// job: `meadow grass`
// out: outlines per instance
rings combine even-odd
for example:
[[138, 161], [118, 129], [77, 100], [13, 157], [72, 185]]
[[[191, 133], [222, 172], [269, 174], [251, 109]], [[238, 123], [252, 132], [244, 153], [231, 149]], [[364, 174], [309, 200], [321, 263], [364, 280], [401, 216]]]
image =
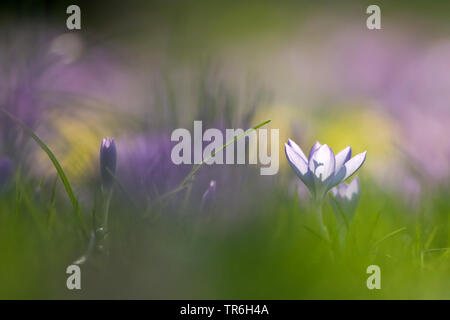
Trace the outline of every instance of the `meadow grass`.
[[[52, 195], [54, 181], [43, 182], [38, 196], [35, 191], [37, 182], [24, 179], [19, 171], [9, 188], [2, 193], [0, 204], [0, 284], [0, 298], [150, 298], [317, 299], [321, 298], [342, 299], [389, 299], [450, 298], [449, 242], [448, 193], [436, 194], [421, 206], [411, 207], [394, 194], [388, 194], [365, 181], [359, 207], [345, 237], [337, 238], [338, 230], [330, 205], [325, 205], [324, 215], [331, 234], [331, 243], [326, 242], [310, 230], [313, 211], [307, 200], [301, 201], [295, 196], [290, 196], [283, 185], [275, 186], [271, 194], [264, 195], [264, 203], [255, 199], [243, 206], [236, 221], [231, 221], [220, 214], [227, 208], [213, 207], [206, 214], [200, 214], [194, 209], [186, 209], [182, 212], [158, 214], [158, 207], [145, 216], [142, 212], [130, 212], [129, 205], [118, 196], [113, 199], [110, 215], [110, 254], [97, 256], [82, 267], [82, 290], [78, 292], [66, 290], [66, 267], [84, 252], [88, 243], [66, 198]], [[381, 290], [368, 290], [366, 286], [366, 268], [373, 263], [381, 267]], [[86, 219], [91, 218], [92, 213], [85, 209], [83, 213]], [[56, 182], [56, 194], [60, 193], [61, 184]]]
[[[126, 192], [118, 181], [110, 209], [108, 252], [94, 255], [82, 266], [82, 291], [69, 291], [66, 287], [66, 268], [85, 252], [88, 244], [84, 223], [91, 220], [94, 230], [100, 192], [92, 208], [81, 207], [61, 166], [49, 148], [29, 129], [16, 119], [48, 155], [57, 170], [60, 180], [36, 181], [23, 175], [19, 167], [13, 180], [0, 193], [0, 298], [62, 298], [69, 299], [86, 298], [279, 299], [413, 299], [450, 299], [450, 233], [448, 191], [430, 193], [416, 204], [407, 203], [400, 195], [386, 192], [368, 179], [362, 180], [363, 190], [357, 212], [353, 220], [339, 225], [329, 202], [324, 203], [324, 219], [330, 234], [330, 240], [321, 237], [314, 223], [315, 215], [311, 201], [291, 194], [281, 178], [263, 195], [257, 194], [251, 199], [227, 199], [243, 203], [237, 212], [230, 213], [225, 205], [213, 204], [204, 212], [200, 211], [185, 186], [170, 196], [184, 198], [183, 206], [167, 207], [163, 201], [145, 209], [130, 205]], [[367, 267], [374, 264], [381, 267], [381, 290], [370, 290], [366, 287]], [[188, 179], [198, 171], [195, 166]]]

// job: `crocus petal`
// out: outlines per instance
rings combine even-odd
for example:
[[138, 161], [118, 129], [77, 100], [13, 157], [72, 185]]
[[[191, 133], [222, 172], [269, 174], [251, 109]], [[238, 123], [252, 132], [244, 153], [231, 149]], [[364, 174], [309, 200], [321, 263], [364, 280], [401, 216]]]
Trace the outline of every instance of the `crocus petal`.
[[335, 171], [338, 172], [344, 164], [346, 162], [349, 160], [350, 160], [352, 151], [350, 146], [348, 146], [337, 154], [335, 157], [336, 161], [336, 165]]
[[346, 194], [348, 188], [348, 184], [344, 182], [332, 189], [336, 189], [337, 190], [336, 195], [339, 197], [344, 198]]
[[326, 144], [321, 146], [318, 150], [314, 152], [309, 162], [309, 169], [317, 179], [323, 182], [328, 179], [334, 174], [335, 166], [335, 159], [334, 154], [330, 147]]
[[343, 181], [346, 174], [347, 170], [345, 166], [342, 166], [334, 175], [330, 180], [329, 185], [329, 189], [338, 185]]
[[333, 177], [330, 181], [329, 186], [330, 188], [334, 187], [343, 181], [346, 175], [347, 171], [346, 167], [344, 165], [351, 157], [351, 147], [349, 146], [338, 153], [335, 158], [336, 160], [335, 169], [335, 173]]
[[340, 186], [336, 186], [334, 187], [333, 187], [330, 191], [332, 195], [336, 198], [340, 195], [340, 191], [338, 187]]
[[309, 161], [312, 157], [315, 152], [322, 146], [317, 140], [316, 142], [312, 147], [310, 150], [308, 160], [309, 163]]
[[359, 197], [360, 191], [360, 187], [359, 178], [357, 175], [347, 186], [346, 190], [345, 191], [345, 197], [350, 200], [351, 200], [355, 197]]
[[285, 144], [285, 151], [287, 159], [291, 166], [297, 174], [299, 177], [303, 176], [308, 172], [308, 168], [307, 164], [300, 154], [296, 153], [294, 148], [287, 144]]
[[297, 175], [302, 181], [314, 196], [314, 192], [315, 194], [314, 184], [312, 181], [311, 173], [308, 171], [308, 167], [306, 163], [301, 156], [294, 151], [288, 144], [285, 144], [285, 150], [286, 156], [290, 165]]
[[290, 139], [288, 139], [288, 145], [297, 153], [301, 156], [306, 163], [308, 162], [308, 160], [304, 153], [301, 149], [295, 142]]
[[367, 154], [366, 150], [365, 152], [358, 154], [352, 158], [344, 164], [346, 171], [345, 175], [343, 179], [344, 180], [345, 180], [356, 172], [361, 166], [364, 162], [366, 158], [366, 152]]

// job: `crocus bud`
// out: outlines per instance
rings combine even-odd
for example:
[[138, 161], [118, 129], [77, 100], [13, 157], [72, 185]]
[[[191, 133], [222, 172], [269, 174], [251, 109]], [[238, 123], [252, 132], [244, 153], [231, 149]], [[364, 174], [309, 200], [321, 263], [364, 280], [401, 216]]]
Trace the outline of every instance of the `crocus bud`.
[[9, 158], [3, 157], [5, 158], [0, 158], [0, 188], [4, 186], [8, 183], [11, 178], [13, 169], [12, 162]]
[[201, 206], [202, 210], [205, 206], [206, 205], [211, 202], [211, 201], [214, 196], [216, 189], [216, 182], [215, 180], [211, 180], [208, 188], [204, 193], [202, 197], [201, 204]]
[[116, 169], [117, 157], [116, 147], [113, 139], [107, 138], [103, 138], [100, 151], [100, 165], [102, 186], [105, 188], [109, 188], [113, 185], [114, 181], [114, 177]]
[[331, 199], [332, 206], [336, 213], [339, 219], [343, 218], [342, 215], [343, 213], [348, 223], [350, 222], [356, 210], [358, 204], [360, 193], [360, 185], [358, 176], [357, 176], [348, 184], [344, 182], [333, 188], [330, 190], [334, 198], [335, 199]]

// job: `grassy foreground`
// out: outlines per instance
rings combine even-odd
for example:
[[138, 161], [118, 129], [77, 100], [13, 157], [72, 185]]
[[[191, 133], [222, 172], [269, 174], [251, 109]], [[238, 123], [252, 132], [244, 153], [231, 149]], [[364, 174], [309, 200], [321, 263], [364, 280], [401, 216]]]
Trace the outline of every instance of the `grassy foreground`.
[[[0, 204], [0, 298], [155, 298], [316, 299], [322, 298], [341, 299], [353, 298], [450, 299], [450, 252], [450, 234], [448, 193], [430, 195], [420, 206], [412, 207], [393, 194], [387, 194], [375, 188], [369, 180], [362, 181], [363, 191], [358, 209], [347, 233], [337, 228], [330, 204], [325, 205], [325, 217], [332, 236], [331, 244], [323, 240], [314, 233], [311, 221], [313, 213], [307, 199], [301, 200], [289, 194], [282, 184], [275, 186], [269, 195], [264, 195], [264, 202], [254, 199], [243, 206], [241, 212], [227, 213], [227, 208], [212, 206], [205, 212], [187, 208], [178, 212], [159, 207], [143, 212], [132, 210], [117, 190], [111, 206], [110, 222], [109, 255], [96, 255], [82, 267], [82, 291], [69, 291], [66, 287], [66, 268], [85, 251], [88, 241], [68, 200], [57, 196], [63, 186], [58, 182], [41, 183], [40, 192], [36, 192], [36, 182], [24, 180], [19, 173], [7, 189], [1, 193]], [[366, 286], [366, 268], [373, 263], [381, 267], [381, 290], [368, 290]], [[93, 211], [83, 208], [82, 213], [89, 222]], [[238, 218], [232, 219], [223, 218], [228, 214]]]

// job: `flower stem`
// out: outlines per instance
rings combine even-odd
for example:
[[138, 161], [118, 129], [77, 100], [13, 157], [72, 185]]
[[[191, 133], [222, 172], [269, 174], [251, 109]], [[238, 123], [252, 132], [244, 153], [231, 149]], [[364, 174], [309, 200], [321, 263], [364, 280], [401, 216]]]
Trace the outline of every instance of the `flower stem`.
[[93, 217], [94, 225], [94, 230], [92, 231], [87, 250], [86, 250], [85, 254], [75, 261], [74, 264], [80, 265], [86, 263], [91, 256], [95, 251], [100, 252], [105, 252], [105, 241], [107, 234], [107, 229], [109, 213], [110, 204], [112, 196], [112, 188], [104, 189], [102, 187], [103, 205], [103, 216], [101, 217], [103, 221], [97, 229], [96, 224], [96, 220], [95, 216]]
[[329, 251], [329, 255], [331, 262], [335, 262], [335, 254], [333, 250], [333, 246], [331, 237], [328, 229], [324, 221], [323, 216], [323, 202], [324, 204], [323, 198], [321, 199], [316, 199], [314, 203], [315, 203], [315, 216], [316, 220], [318, 223], [322, 236], [328, 244]]
[[324, 222], [323, 215], [323, 201], [322, 201], [319, 199], [315, 201], [315, 205], [316, 217], [320, 231], [324, 238], [328, 241], [330, 241], [331, 240], [328, 229], [325, 224]]
[[105, 233], [106, 234], [108, 222], [109, 212], [110, 204], [112, 196], [112, 188], [111, 188], [105, 192], [104, 197], [104, 203], [103, 222], [102, 226], [103, 230]]
[[102, 190], [103, 198], [103, 221], [99, 228], [96, 231], [97, 238], [97, 242], [96, 246], [99, 251], [104, 251], [105, 249], [105, 242], [108, 232], [108, 224], [109, 212], [110, 204], [112, 196], [112, 188], [109, 188], [105, 190]]

